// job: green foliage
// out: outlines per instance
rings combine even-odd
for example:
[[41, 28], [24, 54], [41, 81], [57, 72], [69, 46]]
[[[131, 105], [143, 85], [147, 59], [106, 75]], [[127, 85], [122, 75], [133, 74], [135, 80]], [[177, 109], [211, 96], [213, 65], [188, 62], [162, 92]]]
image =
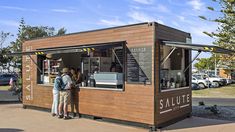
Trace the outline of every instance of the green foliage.
[[[220, 12], [222, 15], [220, 17], [213, 19], [208, 18], [204, 16], [199, 16], [199, 18], [213, 22], [214, 22], [218, 23], [218, 27], [216, 31], [217, 32], [211, 32], [211, 33], [204, 31], [204, 35], [205, 34], [213, 38], [215, 38], [214, 44], [218, 46], [226, 49], [233, 50], [235, 51], [235, 0], [212, 0], [220, 5], [220, 9], [219, 10], [215, 10], [214, 7], [207, 7], [207, 9], [216, 12]], [[222, 64], [220, 65], [225, 65], [231, 68], [235, 68], [235, 54], [231, 55], [220, 55], [220, 58], [218, 58]]]
[[[15, 41], [11, 43], [11, 52], [22, 52], [22, 45], [25, 41], [29, 40], [34, 39], [51, 36], [57, 36], [65, 34], [66, 30], [63, 28], [59, 29], [58, 32], [56, 32], [54, 27], [42, 26], [34, 26], [26, 25], [24, 19], [21, 19], [16, 40]], [[21, 65], [17, 65], [17, 64], [21, 64], [22, 60], [22, 57], [16, 56], [12, 58], [12, 60], [14, 63], [14, 67], [16, 67], [20, 69], [22, 69]]]
[[7, 37], [12, 36], [9, 32], [7, 33], [6, 33], [2, 31], [1, 30], [0, 37], [0, 48], [2, 49], [3, 48], [3, 44], [7, 38]]
[[202, 101], [198, 102], [199, 104], [199, 106], [205, 106], [205, 103]]
[[214, 68], [215, 62], [213, 57], [209, 57], [211, 58], [200, 58], [198, 60], [197, 58], [198, 62], [194, 64], [194, 67], [198, 69], [199, 71], [202, 70], [206, 70], [204, 69], [210, 70], [214, 70]]
[[212, 7], [208, 7], [206, 8], [212, 11], [214, 11], [214, 8]]
[[217, 105], [213, 105], [215, 106], [206, 107], [205, 110], [209, 110], [215, 115], [220, 114], [220, 112], [218, 108], [217, 109]]
[[208, 19], [204, 16], [200, 16], [198, 17], [204, 20], [206, 20]]
[[6, 33], [2, 31], [1, 30], [0, 39], [0, 67], [4, 69], [8, 69], [9, 72], [9, 67], [7, 67], [7, 64], [10, 64], [12, 57], [4, 55], [10, 52], [10, 48], [8, 47], [3, 47], [3, 45], [8, 37], [13, 35], [9, 34], [11, 33]]

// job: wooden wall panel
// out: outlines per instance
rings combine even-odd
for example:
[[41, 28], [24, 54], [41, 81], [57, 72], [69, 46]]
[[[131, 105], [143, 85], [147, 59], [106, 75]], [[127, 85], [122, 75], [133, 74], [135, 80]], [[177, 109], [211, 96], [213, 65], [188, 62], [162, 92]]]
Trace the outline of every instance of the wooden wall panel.
[[[97, 116], [137, 122], [149, 124], [154, 124], [154, 81], [152, 81], [152, 85], [148, 85], [136, 84], [138, 85], [130, 84], [125, 84], [125, 88], [124, 91], [110, 91], [104, 90], [82, 89], [78, 92], [79, 96], [78, 103], [79, 101], [79, 109], [80, 113], [85, 114]], [[101, 30], [93, 32], [86, 32], [57, 37], [49, 37], [49, 38], [26, 41], [23, 46], [24, 52], [26, 47], [31, 46], [33, 51], [39, 48], [46, 48], [66, 46], [79, 45], [101, 43], [111, 42], [116, 41], [127, 41], [127, 47], [130, 47], [144, 45], [149, 45], [153, 46], [154, 39], [153, 35], [154, 27], [147, 24], [139, 24], [141, 25], [136, 25], [111, 29]], [[24, 93], [24, 105], [31, 105], [41, 107], [50, 108], [52, 101], [52, 87], [40, 85], [36, 83], [37, 77], [36, 79], [37, 67], [33, 64], [30, 72], [32, 76], [31, 80], [33, 93], [33, 99], [29, 100], [25, 98], [26, 94], [29, 94], [26, 89], [26, 84], [29, 83], [25, 80], [23, 81]], [[25, 58], [23, 61], [23, 78], [26, 74]], [[36, 61], [36, 56], [33, 56], [34, 60]], [[152, 65], [152, 71], [154, 71], [153, 67]], [[153, 55], [152, 53], [152, 58], [154, 58]]]

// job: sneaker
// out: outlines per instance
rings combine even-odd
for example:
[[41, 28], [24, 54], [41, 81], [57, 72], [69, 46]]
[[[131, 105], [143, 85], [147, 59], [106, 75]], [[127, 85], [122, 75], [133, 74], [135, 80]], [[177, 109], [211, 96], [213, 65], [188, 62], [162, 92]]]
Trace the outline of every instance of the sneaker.
[[76, 113], [72, 113], [72, 118], [75, 118], [76, 117]]
[[77, 114], [77, 118], [81, 118], [81, 114]]
[[63, 115], [58, 115], [58, 118], [61, 118], [59, 119], [63, 118]]
[[52, 113], [53, 118], [55, 116], [57, 115], [54, 113]]
[[71, 117], [69, 116], [64, 116], [64, 120], [71, 119]]

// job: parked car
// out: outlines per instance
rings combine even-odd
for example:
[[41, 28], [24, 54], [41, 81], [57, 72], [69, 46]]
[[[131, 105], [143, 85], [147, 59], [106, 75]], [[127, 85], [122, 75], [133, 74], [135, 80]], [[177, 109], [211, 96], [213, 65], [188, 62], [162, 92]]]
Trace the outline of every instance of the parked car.
[[[217, 83], [218, 81], [220, 87], [221, 86], [227, 85], [227, 80], [224, 78], [218, 77], [220, 76], [211, 75], [207, 77], [209, 78], [209, 80], [215, 83]], [[215, 84], [216, 86], [218, 85], [216, 84]]]
[[202, 78], [210, 81], [213, 87], [217, 87], [226, 85], [227, 83], [226, 79], [213, 75], [201, 74], [193, 74], [193, 76]]
[[12, 74], [0, 74], [0, 85], [8, 85], [11, 78], [14, 80], [12, 81], [17, 81], [17, 79], [16, 75]]
[[232, 83], [232, 79], [226, 78], [225, 77], [227, 84], [228, 85]]
[[191, 85], [192, 89], [193, 90], [200, 90], [201, 89], [197, 83], [193, 83], [192, 81], [192, 87]]
[[211, 86], [211, 82], [208, 80], [204, 79], [200, 76], [192, 76], [192, 83], [194, 83], [198, 84], [201, 89], [208, 88]]

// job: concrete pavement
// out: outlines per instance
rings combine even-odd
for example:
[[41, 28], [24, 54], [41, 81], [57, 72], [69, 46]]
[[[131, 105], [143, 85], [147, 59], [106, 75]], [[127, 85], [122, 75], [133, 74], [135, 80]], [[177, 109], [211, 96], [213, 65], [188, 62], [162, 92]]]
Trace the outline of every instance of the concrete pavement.
[[[60, 119], [53, 117], [51, 117], [50, 113], [36, 110], [28, 109], [22, 109], [22, 104], [0, 104], [0, 132], [58, 132], [148, 132], [148, 129], [140, 127], [121, 124], [113, 123], [112, 122], [98, 121], [93, 120], [84, 118], [67, 120]], [[203, 119], [205, 118], [192, 117], [179, 122], [163, 129], [160, 131], [167, 132], [233, 132], [235, 129], [235, 122], [223, 121], [219, 120]]]

